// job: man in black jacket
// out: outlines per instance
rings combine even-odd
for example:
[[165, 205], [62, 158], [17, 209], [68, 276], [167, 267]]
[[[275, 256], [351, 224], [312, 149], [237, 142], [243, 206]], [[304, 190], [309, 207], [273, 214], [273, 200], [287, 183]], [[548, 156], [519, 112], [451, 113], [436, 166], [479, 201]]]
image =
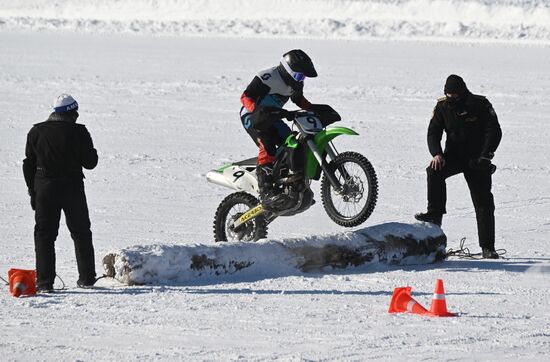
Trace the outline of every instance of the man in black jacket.
[[[461, 77], [453, 74], [448, 77], [444, 89], [445, 97], [439, 98], [429, 125], [427, 138], [429, 151], [433, 157], [427, 170], [428, 205], [426, 213], [421, 213], [414, 215], [417, 220], [431, 222], [441, 226], [442, 215], [446, 213], [446, 178], [462, 172], [469, 187], [476, 214], [479, 243], [484, 258], [498, 259], [498, 255], [495, 250], [495, 237], [494, 200], [491, 191], [492, 182], [491, 177], [496, 168], [491, 161], [503, 135], [495, 112], [490, 102], [483, 96], [472, 94]], [[441, 141], [444, 130], [447, 135], [446, 139], [445, 150], [441, 149]]]
[[64, 212], [67, 226], [74, 242], [79, 275], [77, 285], [81, 287], [91, 287], [96, 280], [94, 253], [90, 221], [84, 188], [82, 167], [92, 169], [97, 165], [98, 157], [90, 135], [84, 125], [76, 124], [78, 116], [78, 104], [71, 95], [63, 94], [54, 100], [53, 111], [47, 121], [34, 125], [28, 133], [25, 153], [26, 157], [23, 163], [23, 172], [31, 200], [31, 206], [35, 213], [35, 228], [34, 232], [37, 278], [37, 290], [45, 292], [52, 291], [56, 274], [55, 265], [55, 242], [58, 232], [61, 209]]

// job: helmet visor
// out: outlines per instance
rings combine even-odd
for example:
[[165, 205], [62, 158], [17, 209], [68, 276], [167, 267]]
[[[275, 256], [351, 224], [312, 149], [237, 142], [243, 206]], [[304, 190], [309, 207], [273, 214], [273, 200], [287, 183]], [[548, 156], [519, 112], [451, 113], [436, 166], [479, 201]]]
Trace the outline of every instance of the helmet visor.
[[300, 72], [295, 72], [297, 71], [292, 70], [284, 58], [281, 61], [281, 63], [289, 75], [295, 80], [299, 82], [303, 82], [306, 77], [304, 73]]
[[304, 80], [306, 77], [303, 73], [299, 72], [293, 72], [292, 76], [296, 81], [300, 82], [304, 81]]

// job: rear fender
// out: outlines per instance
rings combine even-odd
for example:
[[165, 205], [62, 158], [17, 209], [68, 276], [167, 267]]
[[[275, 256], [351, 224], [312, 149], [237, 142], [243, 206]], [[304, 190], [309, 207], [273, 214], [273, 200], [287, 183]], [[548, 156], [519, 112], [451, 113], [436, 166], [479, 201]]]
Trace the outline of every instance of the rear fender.
[[245, 168], [237, 165], [227, 165], [219, 169], [209, 171], [206, 175], [207, 180], [212, 183], [233, 189], [239, 191], [244, 191], [252, 193], [258, 193], [258, 184], [255, 171], [249, 171]]

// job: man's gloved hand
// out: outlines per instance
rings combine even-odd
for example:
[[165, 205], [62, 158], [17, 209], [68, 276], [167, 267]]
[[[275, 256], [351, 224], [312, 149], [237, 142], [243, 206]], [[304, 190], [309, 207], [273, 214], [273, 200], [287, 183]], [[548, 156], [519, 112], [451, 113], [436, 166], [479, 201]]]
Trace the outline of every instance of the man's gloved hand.
[[490, 169], [492, 174], [493, 173], [495, 172], [496, 168], [491, 162], [492, 159], [494, 155], [493, 153], [488, 153], [490, 154], [485, 154], [475, 159], [470, 160], [469, 165], [471, 169], [478, 170], [486, 170]]
[[491, 160], [487, 159], [488, 158], [478, 157], [480, 158], [470, 160], [469, 164], [470, 168], [471, 168], [475, 170], [484, 170], [489, 168], [491, 164]]
[[36, 194], [34, 190], [32, 189], [28, 189], [28, 193], [30, 197], [30, 203], [32, 210], [35, 210], [36, 202]]

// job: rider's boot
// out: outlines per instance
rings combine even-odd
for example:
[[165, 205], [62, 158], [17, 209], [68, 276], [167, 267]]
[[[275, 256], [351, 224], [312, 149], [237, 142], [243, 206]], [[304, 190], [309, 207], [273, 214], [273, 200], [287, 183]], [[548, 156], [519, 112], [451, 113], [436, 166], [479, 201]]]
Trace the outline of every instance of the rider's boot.
[[260, 196], [260, 200], [263, 206], [267, 209], [276, 209], [280, 206], [284, 204], [288, 199], [286, 195], [281, 193], [274, 185], [273, 169], [271, 164], [267, 164], [265, 165], [257, 165], [256, 171], [258, 182]]

